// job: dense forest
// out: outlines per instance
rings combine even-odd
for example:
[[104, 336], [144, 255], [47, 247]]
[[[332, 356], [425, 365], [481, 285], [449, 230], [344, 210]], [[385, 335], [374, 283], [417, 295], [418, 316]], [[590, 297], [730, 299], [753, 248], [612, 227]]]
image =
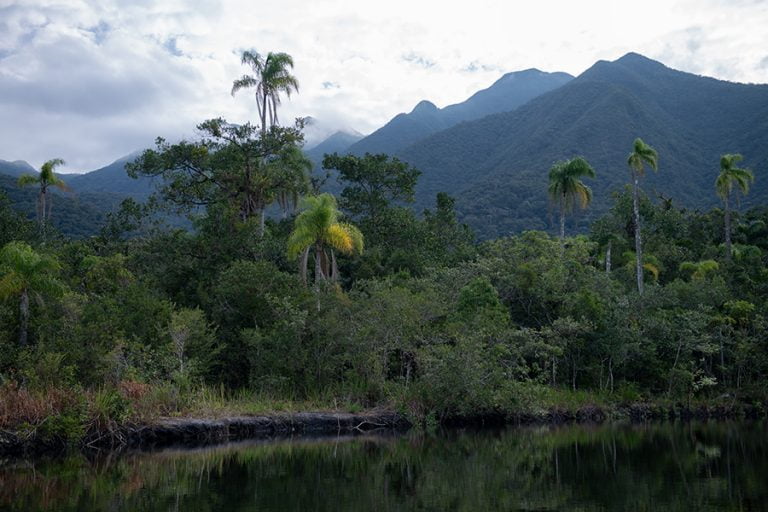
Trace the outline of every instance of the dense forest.
[[[143, 205], [128, 199], [105, 220], [96, 235], [75, 240], [56, 234], [57, 203], [36, 222], [21, 218], [4, 197], [0, 209], [0, 428], [33, 428], [74, 439], [90, 427], [157, 415], [194, 413], [228, 399], [248, 411], [257, 403], [275, 407], [287, 401], [353, 409], [387, 406], [416, 419], [442, 420], [452, 417], [530, 411], [569, 402], [633, 402], [647, 400], [763, 403], [768, 365], [768, 206], [738, 212], [737, 194], [747, 194], [752, 175], [730, 154], [720, 161], [722, 179], [711, 185], [712, 198], [724, 206], [703, 211], [680, 208], [673, 194], [659, 200], [643, 193], [644, 171], [656, 167], [656, 159], [673, 158], [641, 142], [616, 149], [632, 154], [623, 171], [628, 187], [607, 199], [611, 207], [591, 224], [588, 234], [558, 237], [534, 230], [479, 243], [470, 228], [457, 220], [454, 197], [437, 192], [432, 206], [417, 216], [411, 208], [421, 171], [388, 155], [326, 155], [323, 167], [336, 169], [343, 190], [337, 197], [323, 193], [302, 150], [302, 120], [291, 126], [277, 125], [277, 95], [293, 88], [289, 55], [245, 53], [242, 61], [256, 70], [278, 70], [274, 76], [243, 77], [233, 89], [256, 87], [260, 118], [256, 124], [235, 125], [218, 118], [200, 123], [201, 138], [172, 144], [161, 139], [128, 167], [132, 176], [162, 176], [164, 185], [157, 202]], [[579, 178], [605, 179], [581, 158], [555, 165], [550, 175], [551, 206], [565, 218], [576, 206], [588, 207], [593, 193]], [[195, 229], [170, 228], [158, 221], [157, 208], [188, 211]], [[270, 207], [283, 213], [272, 218], [264, 214]]]

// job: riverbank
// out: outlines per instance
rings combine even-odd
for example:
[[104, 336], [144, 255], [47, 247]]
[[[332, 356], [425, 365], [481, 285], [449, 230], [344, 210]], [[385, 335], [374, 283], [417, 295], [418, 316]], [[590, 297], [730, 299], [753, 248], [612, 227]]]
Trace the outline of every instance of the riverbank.
[[[78, 444], [81, 449], [104, 449], [119, 450], [129, 448], [151, 449], [173, 445], [201, 445], [248, 439], [264, 439], [278, 437], [364, 433], [382, 429], [400, 431], [406, 431], [411, 425], [404, 416], [388, 411], [373, 411], [359, 414], [330, 412], [279, 413], [269, 415], [239, 416], [220, 418], [159, 418], [150, 423], [142, 424], [127, 423], [113, 428], [89, 432]], [[60, 439], [52, 439], [36, 433], [1, 431], [0, 436], [0, 455], [39, 454], [64, 450], [68, 446]]]
[[146, 422], [115, 424], [90, 429], [77, 442], [61, 437], [51, 436], [45, 428], [8, 430], [0, 430], [0, 456], [12, 456], [54, 454], [68, 449], [95, 450], [153, 449], [176, 445], [195, 446], [251, 439], [284, 438], [298, 436], [318, 436], [360, 434], [375, 431], [404, 432], [413, 428], [429, 430], [440, 426], [451, 427], [581, 423], [601, 423], [613, 421], [644, 422], [653, 421], [688, 420], [758, 419], [766, 416], [767, 404], [718, 403], [689, 405], [660, 401], [623, 404], [587, 404], [576, 407], [552, 406], [548, 408], [513, 412], [447, 416], [435, 422], [427, 418], [414, 419], [393, 410], [373, 410], [360, 413], [340, 412], [281, 412], [253, 415], [234, 415], [222, 417], [160, 417]]

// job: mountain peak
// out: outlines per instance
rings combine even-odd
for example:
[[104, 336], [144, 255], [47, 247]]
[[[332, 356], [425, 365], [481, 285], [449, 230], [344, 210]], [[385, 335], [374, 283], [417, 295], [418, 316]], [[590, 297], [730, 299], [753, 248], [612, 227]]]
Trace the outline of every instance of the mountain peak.
[[434, 103], [427, 100], [422, 100], [417, 104], [411, 112], [411, 114], [418, 113], [422, 113], [433, 112], [439, 110]]
[[644, 56], [635, 52], [630, 52], [613, 62], [616, 63], [621, 64], [626, 66], [635, 67], [663, 69], [667, 67], [662, 63]]

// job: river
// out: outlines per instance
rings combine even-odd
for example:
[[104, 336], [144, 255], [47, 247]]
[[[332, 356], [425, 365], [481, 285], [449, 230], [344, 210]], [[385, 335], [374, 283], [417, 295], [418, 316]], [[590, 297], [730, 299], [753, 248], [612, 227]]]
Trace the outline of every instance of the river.
[[649, 511], [672, 510], [768, 510], [768, 439], [765, 422], [619, 424], [518, 427], [495, 430], [450, 430], [431, 435], [370, 435], [336, 438], [306, 438], [245, 442], [191, 449], [183, 448], [120, 454], [79, 455], [46, 459], [0, 461], [0, 511], [186, 511], [474, 511], [616, 510]]

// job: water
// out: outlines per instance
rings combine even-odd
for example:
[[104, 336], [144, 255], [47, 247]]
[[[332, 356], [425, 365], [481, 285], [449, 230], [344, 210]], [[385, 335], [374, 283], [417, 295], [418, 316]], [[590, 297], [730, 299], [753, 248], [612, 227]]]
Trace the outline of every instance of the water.
[[453, 431], [434, 436], [398, 436], [284, 440], [276, 442], [246, 442], [206, 448], [104, 456], [90, 460], [81, 456], [44, 461], [0, 461], [0, 510], [21, 511], [339, 511], [468, 511], [621, 510], [644, 511], [675, 510], [768, 510], [768, 440], [765, 423], [694, 423], [680, 424], [622, 425], [513, 428], [497, 431]]

